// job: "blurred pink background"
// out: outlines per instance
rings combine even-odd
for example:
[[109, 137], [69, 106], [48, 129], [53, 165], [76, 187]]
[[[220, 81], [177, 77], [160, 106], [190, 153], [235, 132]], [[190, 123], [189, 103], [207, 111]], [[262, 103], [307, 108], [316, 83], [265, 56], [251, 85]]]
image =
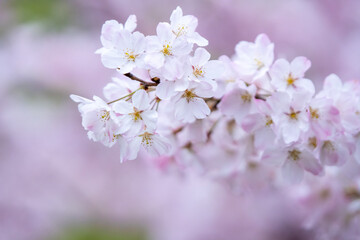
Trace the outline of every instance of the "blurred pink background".
[[[0, 5], [0, 218], [0, 240], [55, 239], [85, 239], [73, 232], [90, 232], [96, 229], [92, 239], [115, 228], [114, 239], [109, 235], [108, 239], [200, 240], [223, 239], [253, 239], [296, 239], [310, 239], [311, 231], [304, 231], [298, 224], [307, 213], [305, 209], [291, 205], [291, 197], [282, 192], [264, 192], [245, 197], [236, 195], [220, 183], [193, 174], [183, 177], [158, 170], [151, 162], [140, 158], [133, 162], [119, 163], [119, 152], [116, 146], [111, 149], [89, 141], [82, 127], [76, 104], [69, 99], [69, 94], [73, 93], [88, 97], [101, 94], [103, 87], [116, 73], [103, 67], [98, 56], [93, 53], [100, 47], [100, 34], [102, 23], [113, 18], [123, 23], [131, 13], [138, 16], [138, 30], [146, 34], [154, 34], [157, 22], [168, 21], [172, 11], [178, 5], [182, 7], [185, 14], [195, 15], [199, 20], [198, 32], [211, 42], [207, 48], [214, 58], [224, 54], [231, 56], [238, 40], [253, 41], [257, 34], [266, 33], [275, 44], [276, 57], [284, 57], [290, 60], [297, 56], [307, 56], [313, 63], [308, 75], [320, 90], [324, 78], [331, 73], [336, 73], [344, 80], [360, 79], [360, 1], [308, 0], [197, 0], [168, 1], [152, 0], [64, 0], [2, 0]], [[78, 226], [83, 230], [72, 230]]]

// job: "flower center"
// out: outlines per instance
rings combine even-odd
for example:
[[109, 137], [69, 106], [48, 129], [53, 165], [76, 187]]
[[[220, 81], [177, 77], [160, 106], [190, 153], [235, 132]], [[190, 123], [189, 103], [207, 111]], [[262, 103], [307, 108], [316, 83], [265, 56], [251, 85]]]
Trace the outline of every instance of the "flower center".
[[146, 132], [141, 135], [139, 136], [142, 137], [142, 143], [145, 147], [149, 147], [152, 146], [153, 142], [153, 139], [151, 137], [153, 134]]
[[189, 27], [182, 25], [180, 25], [179, 27], [178, 25], [177, 32], [175, 32], [173, 33], [177, 36], [175, 37], [179, 37], [186, 34], [187, 32], [187, 28]]
[[247, 92], [241, 95], [241, 99], [242, 99], [244, 103], [248, 103], [251, 102], [252, 96]]
[[105, 110], [102, 110], [100, 116], [102, 121], [108, 121], [110, 118], [110, 112]]
[[161, 52], [165, 55], [163, 56], [168, 56], [172, 55], [171, 49], [173, 48], [168, 44], [164, 44], [166, 45], [163, 45], [163, 50]]
[[203, 71], [202, 67], [196, 67], [192, 66], [193, 70], [193, 74], [196, 78], [203, 77], [204, 77], [205, 71]]
[[192, 90], [188, 90], [187, 88], [182, 96], [183, 98], [187, 98], [186, 99], [189, 103], [194, 97], [195, 99], [196, 95]]
[[294, 150], [288, 151], [288, 158], [292, 160], [296, 161], [300, 159], [301, 152], [298, 150], [296, 149], [292, 149]]
[[290, 113], [284, 113], [292, 120], [298, 120], [298, 114], [302, 111], [299, 111], [295, 112], [292, 108]]
[[312, 119], [319, 119], [319, 116], [318, 109], [314, 109], [310, 107], [309, 106], [310, 115]]
[[258, 68], [256, 69], [259, 70], [265, 66], [264, 63], [256, 58], [254, 60], [256, 65], [257, 65]]
[[273, 121], [271, 117], [270, 116], [266, 116], [266, 126], [269, 126], [273, 124]]
[[133, 51], [127, 50], [125, 53], [125, 57], [126, 57], [128, 61], [132, 61], [135, 62], [136, 58], [138, 55], [135, 55]]
[[308, 143], [309, 147], [313, 148], [314, 150], [317, 146], [317, 138], [316, 137], [312, 137], [308, 139]]
[[137, 120], [142, 120], [142, 119], [141, 115], [142, 111], [138, 111], [138, 110], [134, 108], [134, 112], [129, 114], [132, 116], [134, 122], [139, 121]]
[[331, 141], [327, 140], [328, 141], [324, 141], [323, 146], [323, 148], [329, 151], [335, 151], [335, 148]]
[[294, 84], [294, 83], [297, 79], [292, 76], [291, 73], [290, 73], [286, 81], [287, 81], [287, 85], [289, 86]]

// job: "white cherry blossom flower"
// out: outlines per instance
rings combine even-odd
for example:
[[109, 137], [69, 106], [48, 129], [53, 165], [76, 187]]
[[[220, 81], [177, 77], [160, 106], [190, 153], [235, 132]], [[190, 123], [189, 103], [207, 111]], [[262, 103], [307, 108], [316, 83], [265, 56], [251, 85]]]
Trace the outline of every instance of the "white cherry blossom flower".
[[224, 65], [221, 61], [217, 60], [210, 60], [210, 53], [203, 48], [197, 48], [195, 51], [194, 56], [190, 58], [190, 65], [187, 73], [189, 80], [193, 81], [202, 82], [207, 82], [215, 91], [217, 84], [214, 80], [221, 77], [225, 69]]
[[70, 98], [75, 102], [79, 103], [78, 109], [81, 114], [82, 118], [82, 124], [85, 130], [89, 131], [88, 133], [88, 137], [95, 142], [99, 141], [105, 145], [111, 147], [116, 141], [118, 134], [119, 129], [117, 124], [115, 123], [116, 117], [113, 113], [111, 107], [105, 102], [101, 98], [94, 96], [93, 100], [88, 99], [75, 95], [71, 95]]
[[147, 46], [146, 50], [147, 54], [145, 58], [145, 62], [151, 67], [158, 69], [164, 66], [166, 60], [170, 58], [179, 57], [189, 54], [192, 49], [192, 45], [186, 41], [180, 38], [176, 38], [171, 29], [171, 26], [167, 23], [159, 23], [156, 30], [157, 34], [156, 36], [149, 36], [145, 39], [147, 39]]
[[112, 69], [116, 69], [123, 74], [131, 72], [135, 67], [143, 66], [143, 55], [145, 51], [146, 45], [145, 37], [142, 33], [136, 32], [132, 33], [123, 30], [119, 32], [114, 40], [114, 48], [106, 49], [101, 52], [101, 59], [104, 66]]
[[120, 150], [120, 161], [122, 162], [126, 160], [134, 160], [137, 156], [141, 146], [149, 153], [154, 156], [159, 156], [164, 155], [170, 151], [171, 145], [167, 139], [153, 131], [143, 131], [127, 141], [128, 142], [124, 141]]
[[190, 82], [189, 86], [186, 90], [178, 92], [176, 96], [174, 97], [175, 101], [174, 108], [175, 106], [175, 118], [185, 123], [191, 123], [198, 119], [203, 119], [210, 114], [210, 110], [203, 98], [207, 98], [212, 97], [213, 94], [211, 90], [208, 85], [203, 84], [195, 82]]
[[323, 175], [323, 168], [318, 159], [314, 155], [313, 153], [306, 149], [303, 149], [301, 145], [296, 144], [283, 148], [283, 149], [278, 145], [274, 148], [265, 152], [263, 156], [263, 161], [266, 163], [277, 166], [281, 166], [281, 172], [284, 180], [291, 184], [295, 184], [301, 182], [304, 176], [304, 170], [308, 171], [314, 175]]
[[275, 89], [279, 91], [286, 91], [290, 94], [298, 90], [307, 91], [312, 95], [315, 93], [315, 88], [311, 80], [304, 78], [304, 73], [311, 67], [311, 62], [307, 58], [303, 57], [297, 57], [290, 63], [284, 59], [279, 59], [274, 63], [269, 72], [271, 77], [271, 82]]
[[200, 33], [195, 32], [198, 22], [197, 18], [191, 15], [187, 15], [183, 16], [183, 14], [182, 9], [178, 6], [172, 13], [170, 19], [171, 29], [173, 33], [177, 38], [184, 37], [191, 43], [194, 43], [200, 46], [206, 46], [208, 45], [208, 41], [199, 34]]
[[115, 113], [120, 114], [118, 118], [119, 126], [119, 131], [122, 133], [126, 133], [127, 136], [133, 136], [137, 134], [145, 129], [149, 130], [153, 130], [156, 128], [157, 114], [156, 110], [150, 110], [150, 104], [149, 97], [145, 90], [140, 89], [133, 94], [131, 98], [132, 102], [130, 103], [124, 100], [117, 102], [113, 104], [113, 109]]
[[235, 48], [236, 54], [234, 57], [234, 61], [237, 65], [239, 74], [244, 77], [252, 79], [256, 79], [265, 75], [273, 62], [274, 58], [274, 45], [265, 34], [259, 34], [256, 38], [254, 43], [250, 42], [242, 41], [237, 44]]
[[273, 121], [277, 127], [278, 134], [280, 134], [287, 145], [300, 139], [301, 134], [307, 131], [309, 127], [308, 118], [306, 112], [306, 107], [309, 100], [309, 95], [302, 93], [297, 93], [290, 97], [290, 95], [284, 92], [277, 92], [267, 99], [267, 101], [273, 110], [271, 117]]
[[248, 114], [252, 113], [252, 109], [253, 109], [256, 91], [256, 87], [253, 85], [246, 86], [245, 82], [240, 82], [236, 88], [227, 94], [225, 94], [221, 101], [219, 105], [220, 110], [224, 115], [235, 119], [238, 124], [241, 124], [243, 118]]

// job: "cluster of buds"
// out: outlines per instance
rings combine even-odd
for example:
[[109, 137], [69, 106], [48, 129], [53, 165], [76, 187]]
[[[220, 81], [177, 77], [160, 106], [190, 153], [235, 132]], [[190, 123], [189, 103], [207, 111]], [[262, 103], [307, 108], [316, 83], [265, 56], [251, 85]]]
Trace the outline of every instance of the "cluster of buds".
[[116, 70], [120, 75], [103, 88], [105, 100], [95, 96], [92, 100], [74, 95], [70, 97], [78, 103], [83, 125], [90, 139], [108, 146], [119, 145], [121, 161], [135, 159], [142, 148], [157, 158], [160, 164], [174, 164], [181, 168], [191, 167], [216, 174], [229, 175], [259, 166], [265, 166], [277, 175], [278, 171], [286, 181], [293, 183], [300, 182], [303, 178], [305, 171], [315, 175], [324, 175], [327, 166], [339, 166], [348, 161], [360, 161], [360, 82], [342, 82], [334, 73], [325, 79], [323, 90], [316, 92], [313, 82], [305, 77], [305, 74], [312, 64], [306, 57], [297, 57], [290, 62], [284, 59], [274, 59], [274, 45], [265, 34], [261, 34], [252, 42], [240, 41], [235, 48], [235, 55], [231, 58], [222, 55], [218, 60], [210, 60], [210, 53], [204, 48], [209, 42], [195, 31], [198, 24], [196, 16], [184, 15], [178, 6], [171, 14], [170, 23], [164, 22], [158, 23], [155, 36], [145, 36], [136, 30], [136, 17], [132, 14], [123, 25], [114, 20], [105, 22], [102, 29], [101, 40], [103, 47], [97, 50], [105, 67]]

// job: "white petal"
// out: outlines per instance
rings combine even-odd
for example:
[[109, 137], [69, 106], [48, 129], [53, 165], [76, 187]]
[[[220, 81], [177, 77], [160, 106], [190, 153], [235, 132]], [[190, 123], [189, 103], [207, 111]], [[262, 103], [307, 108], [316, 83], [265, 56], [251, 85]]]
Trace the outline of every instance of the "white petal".
[[304, 74], [311, 66], [311, 61], [309, 60], [305, 57], [296, 57], [291, 63], [291, 72], [293, 77], [298, 78], [303, 78]]
[[173, 81], [161, 81], [159, 85], [156, 88], [156, 96], [163, 100], [167, 100], [176, 94], [175, 90], [175, 82]]
[[121, 114], [128, 114], [133, 112], [134, 111], [133, 109], [133, 105], [130, 103], [126, 101], [118, 101], [113, 104], [112, 108], [114, 111], [115, 112]]
[[145, 110], [149, 108], [150, 106], [150, 102], [149, 97], [146, 91], [142, 89], [136, 91], [134, 95], [132, 96], [132, 100], [133, 106], [139, 110]]
[[206, 77], [210, 79], [216, 79], [221, 78], [224, 73], [225, 69], [224, 63], [218, 60], [212, 60], [208, 62], [207, 62], [205, 66], [204, 65], [205, 74], [206, 72]]
[[154, 110], [149, 110], [147, 111], [143, 111], [145, 112], [141, 113], [141, 116], [147, 128], [147, 131], [154, 131], [156, 129], [156, 125], [158, 116], [158, 113]]
[[210, 57], [210, 53], [206, 50], [203, 48], [198, 48], [195, 50], [194, 57], [190, 59], [191, 64], [194, 66], [203, 66], [209, 61]]
[[307, 151], [302, 151], [301, 155], [301, 159], [300, 163], [304, 169], [310, 172], [315, 175], [318, 175], [322, 173], [322, 166], [319, 164], [318, 159], [316, 159], [314, 155]]
[[304, 172], [304, 170], [293, 160], [286, 160], [282, 168], [282, 174], [285, 180], [286, 180], [291, 184], [296, 184], [301, 182], [303, 178]]
[[128, 142], [128, 150], [126, 155], [127, 160], [132, 160], [136, 159], [137, 156], [140, 149], [142, 138], [140, 137], [136, 137], [134, 138]]
[[208, 45], [208, 40], [201, 36], [199, 33], [195, 32], [193, 33], [189, 36], [188, 35], [188, 40], [190, 43], [194, 43], [198, 45], [199, 46], [203, 47]]
[[125, 29], [131, 32], [132, 32], [136, 29], [137, 25], [137, 20], [135, 15], [130, 15], [125, 23]]

